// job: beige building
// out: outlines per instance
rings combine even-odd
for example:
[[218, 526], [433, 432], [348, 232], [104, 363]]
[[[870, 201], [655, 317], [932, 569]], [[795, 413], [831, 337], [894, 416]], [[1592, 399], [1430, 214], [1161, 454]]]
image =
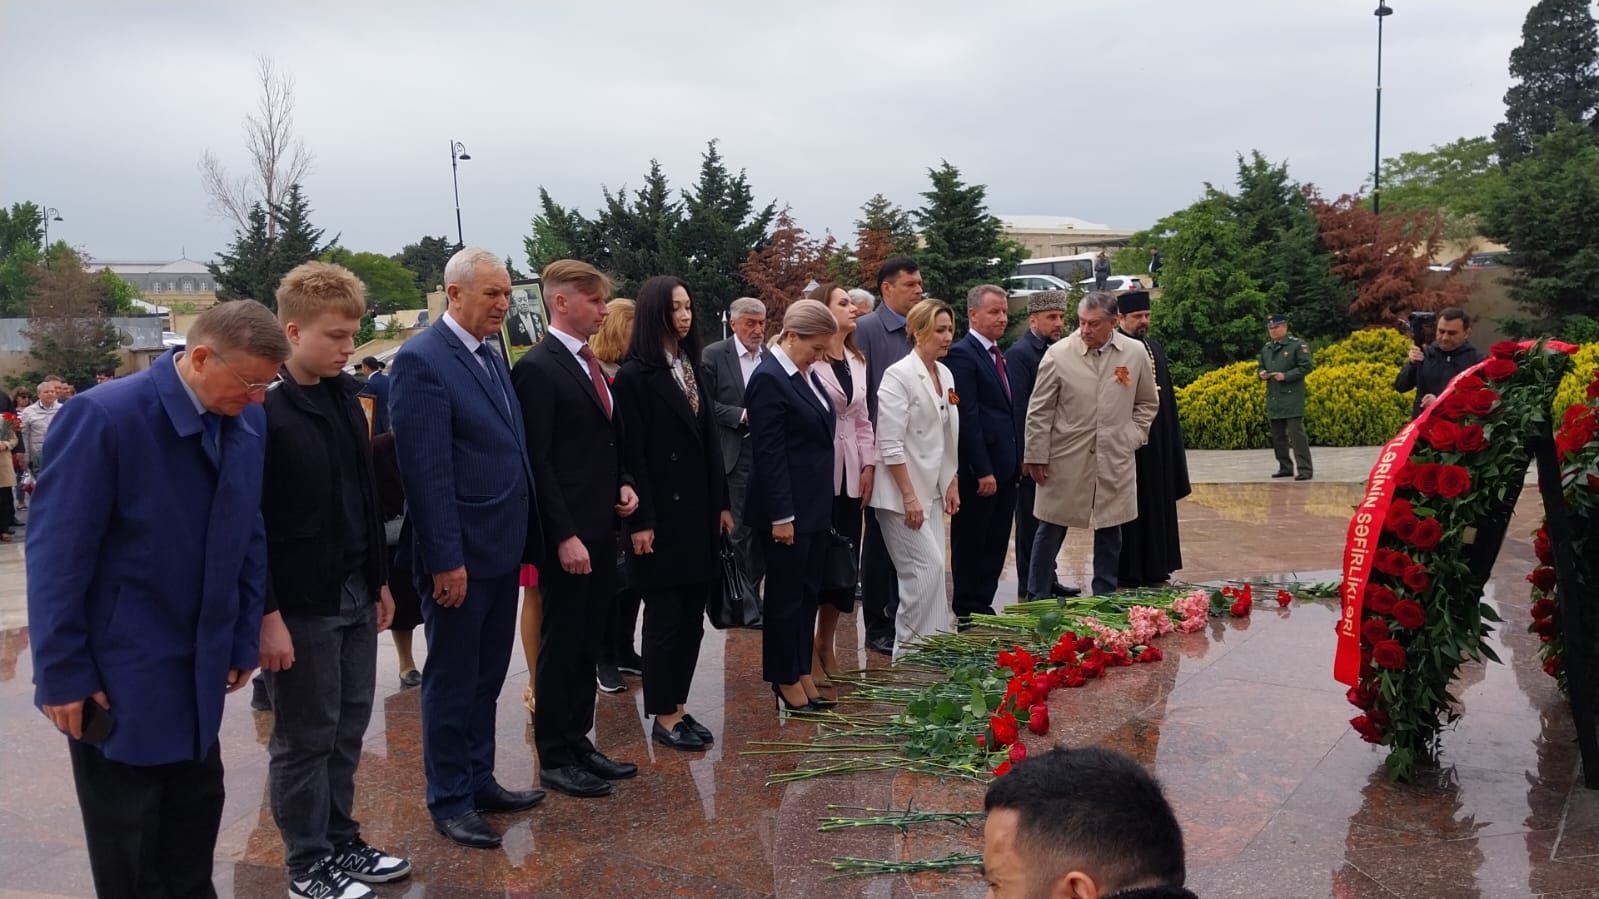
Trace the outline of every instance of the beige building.
[[1072, 255], [1124, 247], [1134, 232], [1067, 216], [1019, 215], [999, 215], [1005, 236], [1020, 243], [1028, 251], [1028, 258], [1042, 258]]

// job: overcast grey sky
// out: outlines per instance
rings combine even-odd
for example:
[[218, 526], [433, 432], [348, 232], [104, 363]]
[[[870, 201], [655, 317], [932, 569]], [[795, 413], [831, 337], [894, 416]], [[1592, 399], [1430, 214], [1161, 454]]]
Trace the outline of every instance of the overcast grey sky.
[[[654, 157], [677, 188], [692, 184], [706, 140], [716, 138], [729, 165], [746, 169], [759, 199], [789, 203], [803, 227], [847, 233], [862, 201], [879, 190], [908, 208], [919, 204], [928, 168], [945, 158], [987, 188], [994, 213], [1070, 215], [1123, 228], [1140, 228], [1195, 198], [1205, 181], [1231, 183], [1237, 154], [1255, 147], [1331, 195], [1358, 188], [1371, 169], [1376, 43], [1375, 0], [1056, 0], [965, 2], [503, 2], [181, 2], [177, 0], [0, 0], [0, 205], [29, 199], [61, 210], [52, 233], [102, 259], [209, 259], [229, 243], [232, 227], [209, 212], [195, 163], [207, 147], [242, 170], [241, 119], [256, 103], [255, 54], [269, 54], [298, 80], [297, 128], [317, 158], [306, 186], [317, 222], [351, 249], [390, 253], [426, 234], [455, 236], [447, 141], [462, 140], [474, 159], [460, 165], [460, 190], [466, 240], [521, 259], [540, 184], [560, 202], [592, 211], [603, 185], [636, 187]], [[1384, 35], [1384, 156], [1488, 132], [1501, 116], [1508, 60], [1531, 0], [1393, 0]]]

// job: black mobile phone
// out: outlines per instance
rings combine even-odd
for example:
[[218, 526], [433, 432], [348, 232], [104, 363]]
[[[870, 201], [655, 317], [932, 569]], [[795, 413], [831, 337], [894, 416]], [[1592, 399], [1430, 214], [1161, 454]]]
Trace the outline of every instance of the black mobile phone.
[[102, 744], [112, 732], [115, 722], [109, 710], [99, 705], [93, 698], [85, 700], [82, 713], [82, 741], [94, 745]]

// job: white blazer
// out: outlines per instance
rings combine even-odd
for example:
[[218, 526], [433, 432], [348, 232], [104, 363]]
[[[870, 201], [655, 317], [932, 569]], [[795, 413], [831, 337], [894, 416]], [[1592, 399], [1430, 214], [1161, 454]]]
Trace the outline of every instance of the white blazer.
[[954, 385], [952, 374], [942, 363], [936, 363], [942, 388], [936, 388], [922, 360], [913, 352], [886, 369], [878, 391], [877, 447], [883, 471], [878, 472], [870, 502], [871, 507], [903, 513], [905, 505], [896, 481], [885, 467], [905, 463], [916, 495], [926, 515], [942, 514], [943, 495], [957, 473], [959, 415], [948, 400]]

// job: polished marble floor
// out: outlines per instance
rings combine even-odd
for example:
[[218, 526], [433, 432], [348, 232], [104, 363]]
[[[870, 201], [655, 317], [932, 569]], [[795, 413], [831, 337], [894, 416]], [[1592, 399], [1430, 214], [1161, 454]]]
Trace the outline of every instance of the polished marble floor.
[[[1312, 603], [1214, 623], [1208, 633], [1165, 638], [1165, 662], [1117, 670], [1109, 679], [1051, 697], [1054, 741], [1104, 744], [1134, 754], [1163, 780], [1186, 833], [1191, 887], [1203, 897], [1325, 896], [1329, 897], [1599, 895], [1599, 795], [1579, 787], [1573, 728], [1522, 627], [1535, 507], [1524, 498], [1488, 597], [1512, 624], [1495, 642], [1505, 665], [1472, 666], [1458, 686], [1466, 716], [1444, 739], [1441, 769], [1406, 787], [1385, 781], [1380, 756], [1346, 727], [1352, 712], [1330, 675], [1335, 609]], [[915, 776], [857, 775], [766, 787], [765, 776], [794, 764], [782, 756], [742, 754], [756, 740], [804, 738], [808, 726], [776, 719], [759, 672], [759, 633], [708, 631], [690, 708], [720, 739], [710, 753], [684, 754], [650, 744], [636, 680], [625, 694], [599, 696], [595, 741], [611, 756], [640, 763], [641, 775], [601, 801], [554, 796], [533, 812], [497, 818], [506, 845], [493, 853], [456, 848], [432, 832], [422, 798], [418, 693], [400, 688], [389, 638], [380, 647], [380, 691], [360, 770], [356, 811], [370, 841], [411, 857], [417, 872], [408, 882], [378, 888], [383, 897], [981, 896], [976, 872], [839, 879], [815, 860], [836, 856], [920, 858], [980, 849], [979, 832], [946, 824], [914, 829], [906, 836], [866, 829], [820, 834], [815, 825], [830, 805], [979, 809], [982, 787]], [[32, 707], [20, 545], [0, 545], [0, 896], [87, 896], [92, 894], [63, 740]], [[1187, 581], [1256, 576], [1330, 580], [1357, 488], [1353, 483], [1203, 483], [1181, 507]], [[252, 713], [244, 692], [231, 697], [222, 732], [228, 796], [214, 873], [223, 896], [283, 896], [281, 845], [265, 804], [267, 715]], [[507, 785], [526, 786], [535, 779], [530, 733], [519, 701], [527, 673], [518, 653], [500, 703], [498, 774]], [[1066, 580], [1087, 579], [1087, 535], [1072, 533], [1063, 564]], [[845, 627], [846, 663], [867, 664], [855, 627]], [[1009, 570], [1000, 596], [1015, 594]]]

